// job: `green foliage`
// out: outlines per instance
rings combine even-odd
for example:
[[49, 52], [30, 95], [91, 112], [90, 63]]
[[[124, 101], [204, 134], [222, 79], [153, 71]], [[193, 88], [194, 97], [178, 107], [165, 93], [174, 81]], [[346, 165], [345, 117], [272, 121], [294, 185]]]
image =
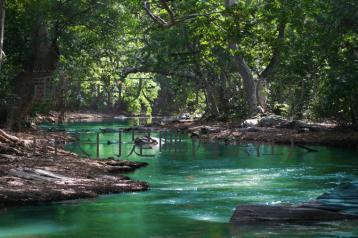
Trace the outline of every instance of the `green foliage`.
[[[235, 70], [231, 55], [239, 55], [247, 62], [256, 83], [277, 52], [280, 57], [279, 64], [261, 91], [267, 95], [268, 109], [286, 116], [335, 119], [345, 123], [357, 123], [358, 118], [357, 51], [357, 3], [353, 0], [326, 0], [304, 1], [299, 0], [247, 1], [238, 0], [234, 7], [226, 9], [223, 0], [189, 1], [167, 1], [177, 21], [170, 27], [161, 27], [149, 17], [143, 8], [142, 1], [117, 1], [111, 0], [99, 1], [83, 0], [79, 1], [19, 0], [8, 0], [5, 39], [5, 50], [7, 58], [0, 75], [0, 100], [5, 100], [12, 90], [13, 79], [32, 61], [31, 38], [39, 22], [45, 23], [49, 32], [50, 40], [57, 43], [61, 56], [52, 85], [54, 89], [49, 108], [73, 110], [88, 109], [133, 114], [176, 114], [186, 112], [197, 113], [224, 119], [240, 119], [250, 116], [242, 78]], [[151, 9], [155, 15], [169, 22], [171, 16], [158, 1], [152, 0]], [[284, 40], [279, 40], [277, 29], [283, 22], [286, 26]], [[231, 41], [239, 46], [235, 49], [230, 46]], [[129, 69], [139, 69], [129, 73], [124, 73]]]

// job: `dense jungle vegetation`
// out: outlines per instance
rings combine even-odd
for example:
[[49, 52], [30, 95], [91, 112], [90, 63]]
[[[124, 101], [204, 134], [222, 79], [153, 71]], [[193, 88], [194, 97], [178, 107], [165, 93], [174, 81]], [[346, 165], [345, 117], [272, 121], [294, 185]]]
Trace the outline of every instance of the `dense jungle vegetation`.
[[201, 115], [204, 119], [227, 120], [239, 120], [264, 112], [271, 112], [295, 119], [303, 118], [322, 120], [331, 120], [350, 125], [358, 125], [358, 54], [357, 1], [353, 0], [129, 0], [118, 1], [114, 0], [0, 0], [0, 53], [0, 117], [2, 123], [13, 129], [21, 127], [28, 116], [36, 112], [89, 110], [129, 115], [171, 115], [186, 112]]

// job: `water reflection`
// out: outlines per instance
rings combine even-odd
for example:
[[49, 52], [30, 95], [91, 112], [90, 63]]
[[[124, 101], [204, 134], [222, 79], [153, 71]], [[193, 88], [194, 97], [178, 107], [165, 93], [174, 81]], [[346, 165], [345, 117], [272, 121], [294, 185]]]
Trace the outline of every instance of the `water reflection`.
[[98, 158], [125, 158], [135, 155], [139, 157], [152, 157], [161, 152], [172, 155], [174, 158], [177, 154], [190, 153], [191, 157], [195, 158], [200, 151], [208, 151], [215, 150], [218, 156], [227, 153], [225, 146], [234, 148], [235, 156], [257, 157], [278, 156], [282, 156], [284, 152], [287, 159], [291, 159], [295, 157], [301, 157], [308, 153], [317, 152], [316, 149], [301, 145], [296, 146], [290, 145], [284, 146], [285, 150], [277, 152], [275, 149], [276, 145], [273, 143], [236, 143], [232, 145], [225, 145], [200, 140], [195, 137], [190, 137], [175, 130], [160, 130], [142, 129], [124, 130], [120, 128], [116, 129], [100, 129], [101, 132], [78, 132], [73, 133], [75, 141], [67, 145], [68, 149], [75, 151], [83, 156], [90, 157], [93, 155]]

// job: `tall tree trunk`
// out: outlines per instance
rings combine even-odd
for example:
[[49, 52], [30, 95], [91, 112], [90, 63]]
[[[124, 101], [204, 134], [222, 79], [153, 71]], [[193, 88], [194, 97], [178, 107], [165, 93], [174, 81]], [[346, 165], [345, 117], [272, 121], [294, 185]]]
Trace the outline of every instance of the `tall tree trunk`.
[[230, 107], [229, 102], [231, 90], [230, 89], [228, 86], [228, 77], [225, 71], [223, 69], [220, 74], [220, 83], [218, 86], [219, 99], [221, 116], [226, 117], [229, 115], [230, 111]]
[[[245, 93], [248, 104], [249, 110], [249, 112], [251, 115], [256, 113], [258, 108], [258, 102], [256, 88], [256, 84], [252, 74], [251, 70], [244, 59], [239, 55], [236, 53], [232, 56], [232, 60], [234, 64], [234, 67], [240, 75], [242, 79]], [[236, 52], [237, 52], [238, 48], [237, 44], [233, 39], [229, 38], [228, 40], [229, 48], [235, 52]], [[226, 9], [230, 9], [231, 8], [235, 5], [237, 0], [225, 0], [225, 5]]]
[[59, 110], [60, 112], [58, 116], [58, 124], [63, 124], [65, 119], [66, 107], [66, 99], [65, 101], [67, 86], [66, 80], [67, 81], [66, 77], [63, 73], [61, 76], [60, 74], [60, 82], [59, 103]]
[[28, 116], [32, 109], [36, 100], [41, 100], [44, 95], [35, 95], [35, 84], [42, 83], [52, 78], [59, 59], [58, 47], [57, 46], [56, 41], [52, 42], [49, 41], [48, 33], [46, 24], [42, 22], [37, 25], [32, 38], [32, 57], [28, 62], [27, 60], [28, 65], [24, 66], [24, 71], [18, 74], [14, 82], [14, 93], [17, 97], [17, 101], [10, 110], [7, 123], [7, 127], [14, 130], [20, 129], [26, 118]]
[[1, 71], [1, 66], [5, 56], [5, 54], [3, 50], [4, 35], [5, 29], [4, 30], [5, 20], [5, 0], [0, 0], [0, 69]]

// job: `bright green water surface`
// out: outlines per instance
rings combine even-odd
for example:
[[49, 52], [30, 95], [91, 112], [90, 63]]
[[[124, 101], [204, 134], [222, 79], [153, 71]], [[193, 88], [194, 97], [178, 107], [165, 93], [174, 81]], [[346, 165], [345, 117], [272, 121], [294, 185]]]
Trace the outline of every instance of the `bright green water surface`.
[[[149, 166], [128, 175], [133, 179], [147, 181], [151, 187], [150, 191], [138, 193], [131, 193], [102, 196], [97, 199], [72, 201], [41, 205], [12, 208], [0, 212], [0, 237], [154, 237], [308, 237], [358, 237], [358, 221], [329, 222], [303, 225], [265, 225], [239, 226], [230, 224], [229, 220], [236, 205], [244, 204], [266, 204], [297, 203], [312, 199], [333, 188], [341, 182], [356, 180], [358, 173], [358, 160], [357, 151], [352, 150], [322, 147], [315, 147], [319, 152], [309, 154], [305, 149], [280, 146], [246, 144], [236, 145], [205, 144], [196, 142], [193, 146], [192, 140], [184, 137], [180, 143], [164, 144], [162, 148], [156, 147], [150, 150], [143, 150], [143, 154], [155, 157], [143, 157], [134, 153], [127, 157], [134, 145], [130, 143], [132, 137], [131, 133], [125, 133], [122, 138], [127, 144], [122, 145], [122, 159], [148, 162]], [[74, 123], [66, 126], [66, 130], [88, 130], [95, 131], [99, 128], [132, 126], [133, 121], [119, 121], [117, 122], [85, 123]], [[85, 151], [93, 156], [96, 156], [95, 134], [83, 134], [80, 136], [82, 143], [80, 150], [76, 144], [71, 144], [67, 147], [76, 152]], [[100, 156], [104, 158], [119, 153], [118, 145], [107, 145], [107, 140], [118, 140], [118, 133], [101, 134]], [[153, 132], [154, 137], [159, 136]], [[136, 152], [141, 153], [137, 147]]]

